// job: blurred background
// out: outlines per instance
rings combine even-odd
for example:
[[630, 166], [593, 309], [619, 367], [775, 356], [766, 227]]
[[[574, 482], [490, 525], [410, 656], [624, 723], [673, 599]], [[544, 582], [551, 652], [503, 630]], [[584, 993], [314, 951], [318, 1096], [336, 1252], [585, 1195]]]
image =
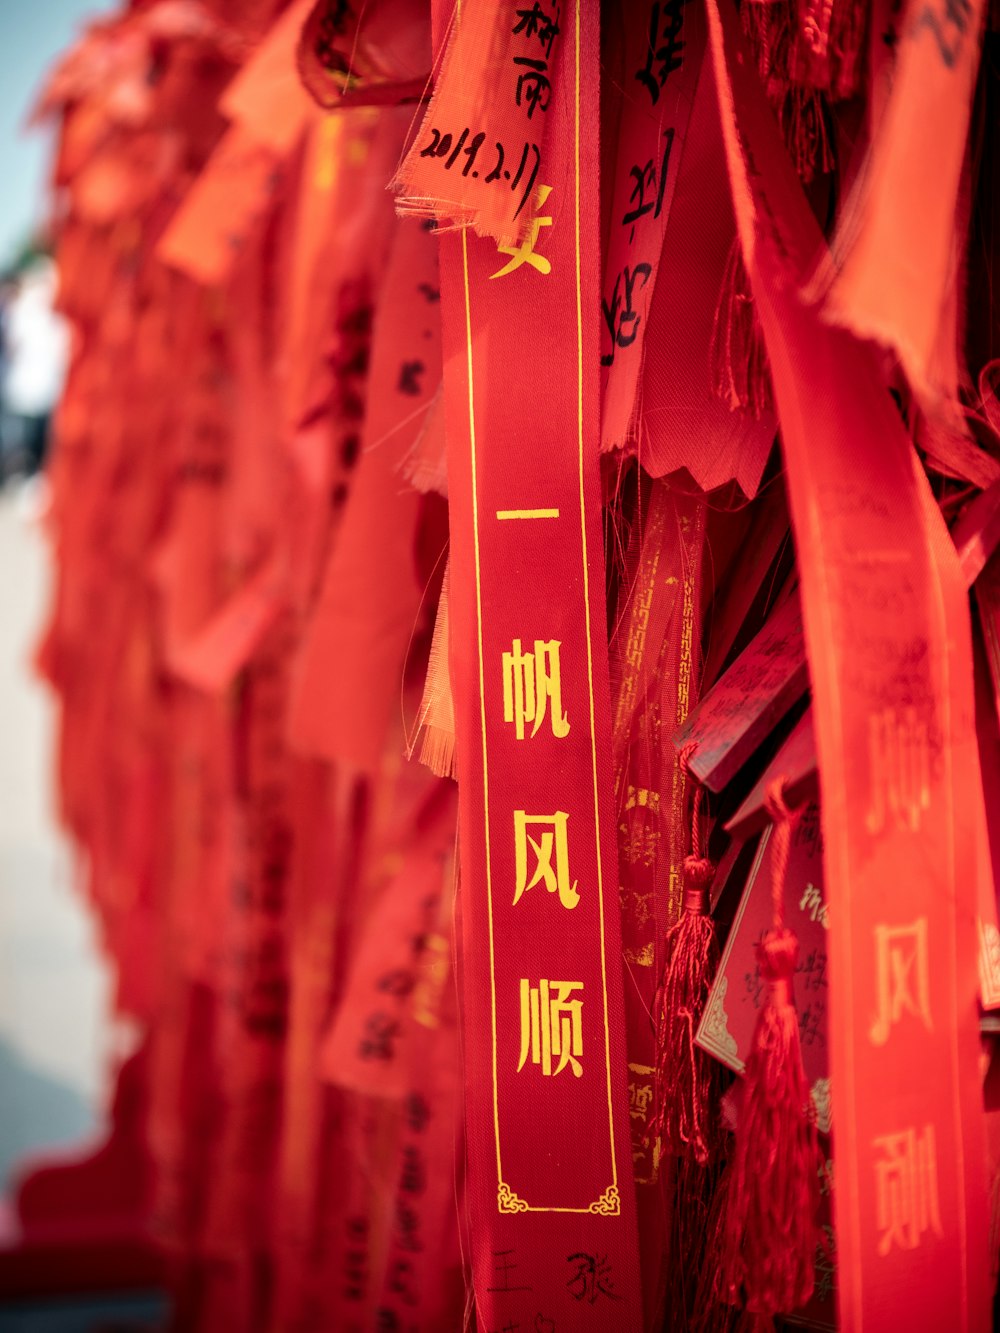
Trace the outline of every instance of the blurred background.
[[[47, 133], [26, 127], [31, 104], [47, 68], [99, 7], [90, 0], [33, 0], [26, 4], [3, 4], [0, 19], [0, 442], [0, 688], [0, 1179], [0, 1220], [10, 1229], [9, 1197], [17, 1176], [41, 1155], [50, 1160], [103, 1136], [107, 1061], [124, 1034], [112, 1034], [108, 1022], [108, 977], [94, 937], [93, 924], [74, 885], [74, 864], [55, 824], [52, 767], [54, 716], [49, 695], [32, 673], [32, 657], [47, 611], [50, 577], [49, 556], [44, 537], [45, 487], [38, 470], [45, 448], [48, 419], [64, 375], [68, 335], [50, 306], [57, 278], [46, 252], [46, 176], [52, 153]], [[42, 1327], [11, 1311], [0, 1311], [0, 1328]], [[45, 1327], [74, 1328], [68, 1315]]]

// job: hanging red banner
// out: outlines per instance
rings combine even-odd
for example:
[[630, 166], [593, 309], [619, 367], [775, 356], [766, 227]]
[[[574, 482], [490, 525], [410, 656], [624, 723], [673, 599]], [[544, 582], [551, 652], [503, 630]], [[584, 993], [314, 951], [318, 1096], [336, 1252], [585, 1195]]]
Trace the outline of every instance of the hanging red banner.
[[705, 41], [704, 12], [701, 6], [649, 1], [623, 7], [621, 17], [625, 91], [623, 96], [617, 155], [612, 188], [612, 212], [607, 240], [602, 308], [601, 353], [603, 394], [602, 449], [609, 450], [627, 444], [634, 430], [647, 325], [688, 130], [688, 124], [702, 65]]
[[[457, 32], [468, 15], [512, 31], [519, 60], [545, 61], [551, 88], [535, 114], [548, 118], [546, 166], [532, 193], [533, 221], [520, 243], [505, 245], [464, 232], [441, 237], [441, 275], [451, 535], [451, 649], [460, 785], [465, 1072], [473, 1281], [482, 1328], [641, 1329], [642, 1323], [627, 1092], [614, 812], [611, 799], [609, 698], [599, 486], [597, 8], [577, 2], [547, 6], [530, 32], [517, 6], [462, 6]], [[511, 101], [519, 67], [511, 56]], [[536, 410], [541, 387], [547, 410]]]
[[735, 8], [709, 0], [709, 34], [737, 221], [769, 356], [782, 435], [798, 554], [822, 793], [825, 887], [829, 905], [830, 1055], [840, 1325], [848, 1333], [892, 1328], [982, 1330], [989, 1326], [984, 1137], [978, 1041], [976, 930], [979, 821], [974, 797], [980, 781], [975, 739], [968, 598], [953, 545], [870, 346], [823, 324], [795, 290], [823, 242], [741, 43]]

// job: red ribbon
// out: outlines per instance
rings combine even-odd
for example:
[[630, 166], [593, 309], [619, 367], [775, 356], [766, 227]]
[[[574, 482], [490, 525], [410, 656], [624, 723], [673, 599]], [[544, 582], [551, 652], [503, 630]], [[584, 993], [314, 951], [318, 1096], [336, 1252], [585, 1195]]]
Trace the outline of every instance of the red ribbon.
[[[452, 534], [451, 647], [460, 785], [461, 889], [469, 1208], [476, 1303], [483, 1328], [639, 1329], [642, 1325], [627, 1099], [614, 821], [609, 774], [610, 730], [598, 476], [597, 111], [598, 41], [596, 8], [577, 1], [561, 6], [550, 58], [554, 73], [544, 168], [533, 197], [534, 219], [521, 243], [504, 248], [468, 233], [443, 235], [441, 254], [446, 423]], [[499, 29], [517, 23], [515, 12], [488, 10]]]
[[972, 796], [979, 779], [974, 730], [968, 603], [958, 559], [870, 347], [822, 324], [794, 290], [822, 242], [740, 41], [735, 9], [711, 0], [709, 30], [737, 221], [767, 345], [782, 429], [790, 499], [801, 569], [805, 634], [813, 686], [829, 907], [831, 1072], [837, 1179], [835, 1202], [840, 1281], [840, 1319], [843, 1329], [933, 1328], [986, 1329], [989, 1305], [983, 1124], [978, 1060], [976, 942], [977, 827]]

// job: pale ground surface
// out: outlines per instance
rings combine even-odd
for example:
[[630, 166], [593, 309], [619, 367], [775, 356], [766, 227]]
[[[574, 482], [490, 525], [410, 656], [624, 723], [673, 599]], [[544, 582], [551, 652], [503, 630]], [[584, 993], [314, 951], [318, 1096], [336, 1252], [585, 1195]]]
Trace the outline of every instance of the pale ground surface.
[[30, 657], [47, 609], [50, 570], [47, 547], [36, 519], [29, 517], [30, 498], [10, 484], [0, 495], [0, 1193], [4, 1189], [12, 1164], [21, 1154], [74, 1143], [100, 1132], [105, 1101], [105, 1072], [112, 1052], [107, 1013], [109, 989], [107, 970], [97, 954], [92, 921], [73, 882], [73, 862], [55, 825], [52, 768], [55, 719], [51, 693], [30, 674]]

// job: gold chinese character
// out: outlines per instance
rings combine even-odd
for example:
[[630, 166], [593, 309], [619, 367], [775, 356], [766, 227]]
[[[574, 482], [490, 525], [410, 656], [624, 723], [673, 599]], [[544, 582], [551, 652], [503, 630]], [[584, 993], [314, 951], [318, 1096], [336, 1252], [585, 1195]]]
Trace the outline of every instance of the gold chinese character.
[[628, 1068], [629, 1112], [631, 1124], [631, 1144], [634, 1180], [638, 1183], [651, 1183], [657, 1180], [661, 1147], [659, 1139], [649, 1134], [649, 1120], [654, 1105], [656, 1072], [653, 1067], [630, 1062]]
[[[582, 991], [583, 983], [541, 979], [537, 987], [532, 987], [528, 979], [520, 979], [521, 1038], [520, 1057], [517, 1073], [521, 1071], [530, 1055], [532, 1064], [540, 1064], [543, 1076], [558, 1075], [568, 1064], [576, 1078], [582, 1077], [582, 998], [569, 999], [573, 991]], [[553, 1070], [553, 1057], [559, 1060]]]
[[[654, 1090], [651, 1082], [645, 1081], [629, 1080], [629, 1097], [630, 1117], [639, 1121], [644, 1127], [648, 1119], [653, 1100]], [[634, 1067], [630, 1065], [630, 1069]]]
[[867, 828], [872, 835], [881, 832], [890, 816], [900, 826], [913, 832], [918, 831], [923, 813], [930, 807], [930, 761], [927, 725], [911, 706], [901, 710], [886, 708], [869, 716], [869, 754], [871, 770], [872, 798], [867, 817]]
[[[551, 815], [528, 815], [524, 810], [515, 810], [514, 815], [516, 885], [513, 904], [517, 904], [523, 894], [541, 881], [550, 893], [558, 892], [560, 903], [567, 909], [575, 908], [579, 901], [576, 881], [570, 882], [568, 853], [567, 812], [557, 811]], [[528, 843], [535, 853], [535, 869], [531, 880], [527, 879]], [[544, 826], [537, 840], [528, 833], [529, 826]]]
[[[491, 279], [507, 275], [527, 263], [543, 275], [548, 275], [551, 271], [551, 261], [544, 256], [536, 253], [534, 248], [538, 241], [541, 227], [552, 227], [553, 221], [551, 216], [540, 216], [536, 214], [531, 223], [527, 236], [517, 247], [498, 246], [498, 252], [510, 256], [508, 263], [495, 273], [490, 275]], [[540, 185], [536, 197], [536, 209], [541, 209], [552, 191], [552, 186]]]
[[561, 701], [561, 675], [559, 655], [560, 640], [534, 641], [534, 651], [522, 652], [521, 639], [513, 639], [512, 651], [503, 653], [504, 722], [514, 722], [517, 740], [525, 739], [525, 723], [531, 723], [531, 738], [536, 735], [548, 712], [553, 736], [564, 739], [570, 728]]
[[877, 1225], [879, 1231], [878, 1254], [883, 1257], [895, 1246], [905, 1250], [917, 1249], [924, 1233], [930, 1231], [940, 1237], [943, 1233], [940, 1219], [934, 1126], [929, 1123], [919, 1135], [914, 1127], [874, 1139], [873, 1146], [883, 1155], [875, 1161]]
[[870, 1030], [870, 1038], [875, 1045], [884, 1045], [892, 1028], [907, 1013], [922, 1021], [928, 1030], [934, 1028], [930, 1011], [928, 950], [927, 945], [927, 918], [921, 917], [910, 925], [893, 927], [882, 925], [875, 926], [876, 975], [878, 1014]]

